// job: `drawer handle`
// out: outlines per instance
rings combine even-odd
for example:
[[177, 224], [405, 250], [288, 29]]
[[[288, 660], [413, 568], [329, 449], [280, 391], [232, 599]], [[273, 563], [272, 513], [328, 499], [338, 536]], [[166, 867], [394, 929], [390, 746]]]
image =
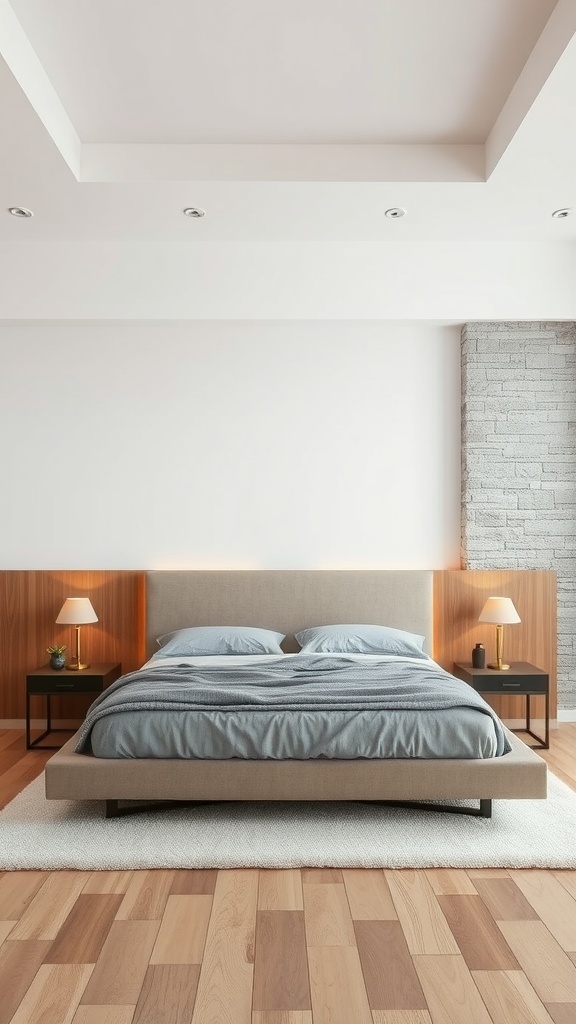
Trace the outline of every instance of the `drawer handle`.
[[502, 686], [507, 687], [505, 686], [512, 687], [516, 687], [520, 686], [520, 682], [514, 682], [502, 681]]
[[71, 683], [58, 683], [54, 684], [56, 689], [67, 689], [74, 688], [75, 684], [74, 682], [69, 682]]

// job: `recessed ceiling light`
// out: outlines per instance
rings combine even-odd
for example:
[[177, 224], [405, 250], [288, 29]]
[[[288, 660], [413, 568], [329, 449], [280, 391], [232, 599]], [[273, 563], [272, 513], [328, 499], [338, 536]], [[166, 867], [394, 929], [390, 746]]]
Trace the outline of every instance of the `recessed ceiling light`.
[[195, 219], [201, 218], [205, 216], [205, 212], [203, 209], [194, 207], [188, 207], [183, 209], [183, 213], [188, 217]]
[[561, 208], [556, 210], [552, 213], [552, 217], [558, 219], [564, 219], [568, 217], [573, 214], [572, 208]]
[[391, 208], [385, 211], [385, 216], [390, 219], [397, 219], [401, 218], [405, 216], [407, 212], [405, 208], [395, 207], [396, 208]]
[[23, 207], [11, 207], [7, 210], [12, 216], [20, 218], [30, 218], [34, 216], [33, 211]]

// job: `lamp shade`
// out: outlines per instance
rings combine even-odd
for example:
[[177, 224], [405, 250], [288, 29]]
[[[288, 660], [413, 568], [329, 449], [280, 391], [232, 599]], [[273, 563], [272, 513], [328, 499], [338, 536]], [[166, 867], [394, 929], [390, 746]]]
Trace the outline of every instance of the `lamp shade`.
[[521, 621], [520, 617], [511, 599], [506, 597], [493, 596], [488, 598], [483, 608], [479, 617], [479, 621], [498, 625], [518, 623]]
[[56, 620], [56, 624], [63, 624], [78, 625], [97, 622], [98, 618], [89, 599], [85, 597], [67, 598], [60, 611]]

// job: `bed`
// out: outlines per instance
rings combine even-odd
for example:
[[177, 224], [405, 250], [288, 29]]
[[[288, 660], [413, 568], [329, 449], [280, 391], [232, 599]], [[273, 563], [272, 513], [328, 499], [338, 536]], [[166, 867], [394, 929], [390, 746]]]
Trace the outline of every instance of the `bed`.
[[[95, 756], [76, 751], [80, 737], [74, 737], [46, 764], [46, 794], [49, 799], [104, 800], [108, 817], [124, 812], [121, 801], [184, 801], [192, 803], [244, 800], [360, 800], [418, 805], [490, 817], [493, 799], [530, 799], [546, 797], [546, 763], [507, 730], [508, 752], [496, 757], [352, 757], [274, 758]], [[305, 626], [344, 622], [378, 622], [431, 637], [433, 628], [432, 573], [424, 571], [163, 571], [147, 573], [147, 645], [149, 655], [156, 649], [155, 638], [173, 630], [196, 625], [257, 625], [288, 634], [282, 648], [290, 655], [299, 650], [293, 635]], [[479, 801], [478, 806], [445, 803], [449, 801]]]

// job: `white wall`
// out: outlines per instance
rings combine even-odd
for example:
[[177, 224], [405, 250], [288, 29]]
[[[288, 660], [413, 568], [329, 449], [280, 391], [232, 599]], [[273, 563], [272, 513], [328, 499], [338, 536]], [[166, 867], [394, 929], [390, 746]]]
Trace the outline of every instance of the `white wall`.
[[316, 568], [457, 567], [459, 563], [460, 437], [459, 396], [459, 327], [410, 322], [338, 321], [173, 321], [161, 322], [1, 322], [0, 433], [3, 496], [0, 502], [0, 568], [132, 568], [193, 567]]
[[0, 319], [147, 319], [417, 320], [434, 321], [547, 320], [576, 319], [576, 245], [571, 243], [461, 241], [407, 242], [399, 239], [394, 242], [206, 242], [202, 243], [29, 241], [0, 243]]

